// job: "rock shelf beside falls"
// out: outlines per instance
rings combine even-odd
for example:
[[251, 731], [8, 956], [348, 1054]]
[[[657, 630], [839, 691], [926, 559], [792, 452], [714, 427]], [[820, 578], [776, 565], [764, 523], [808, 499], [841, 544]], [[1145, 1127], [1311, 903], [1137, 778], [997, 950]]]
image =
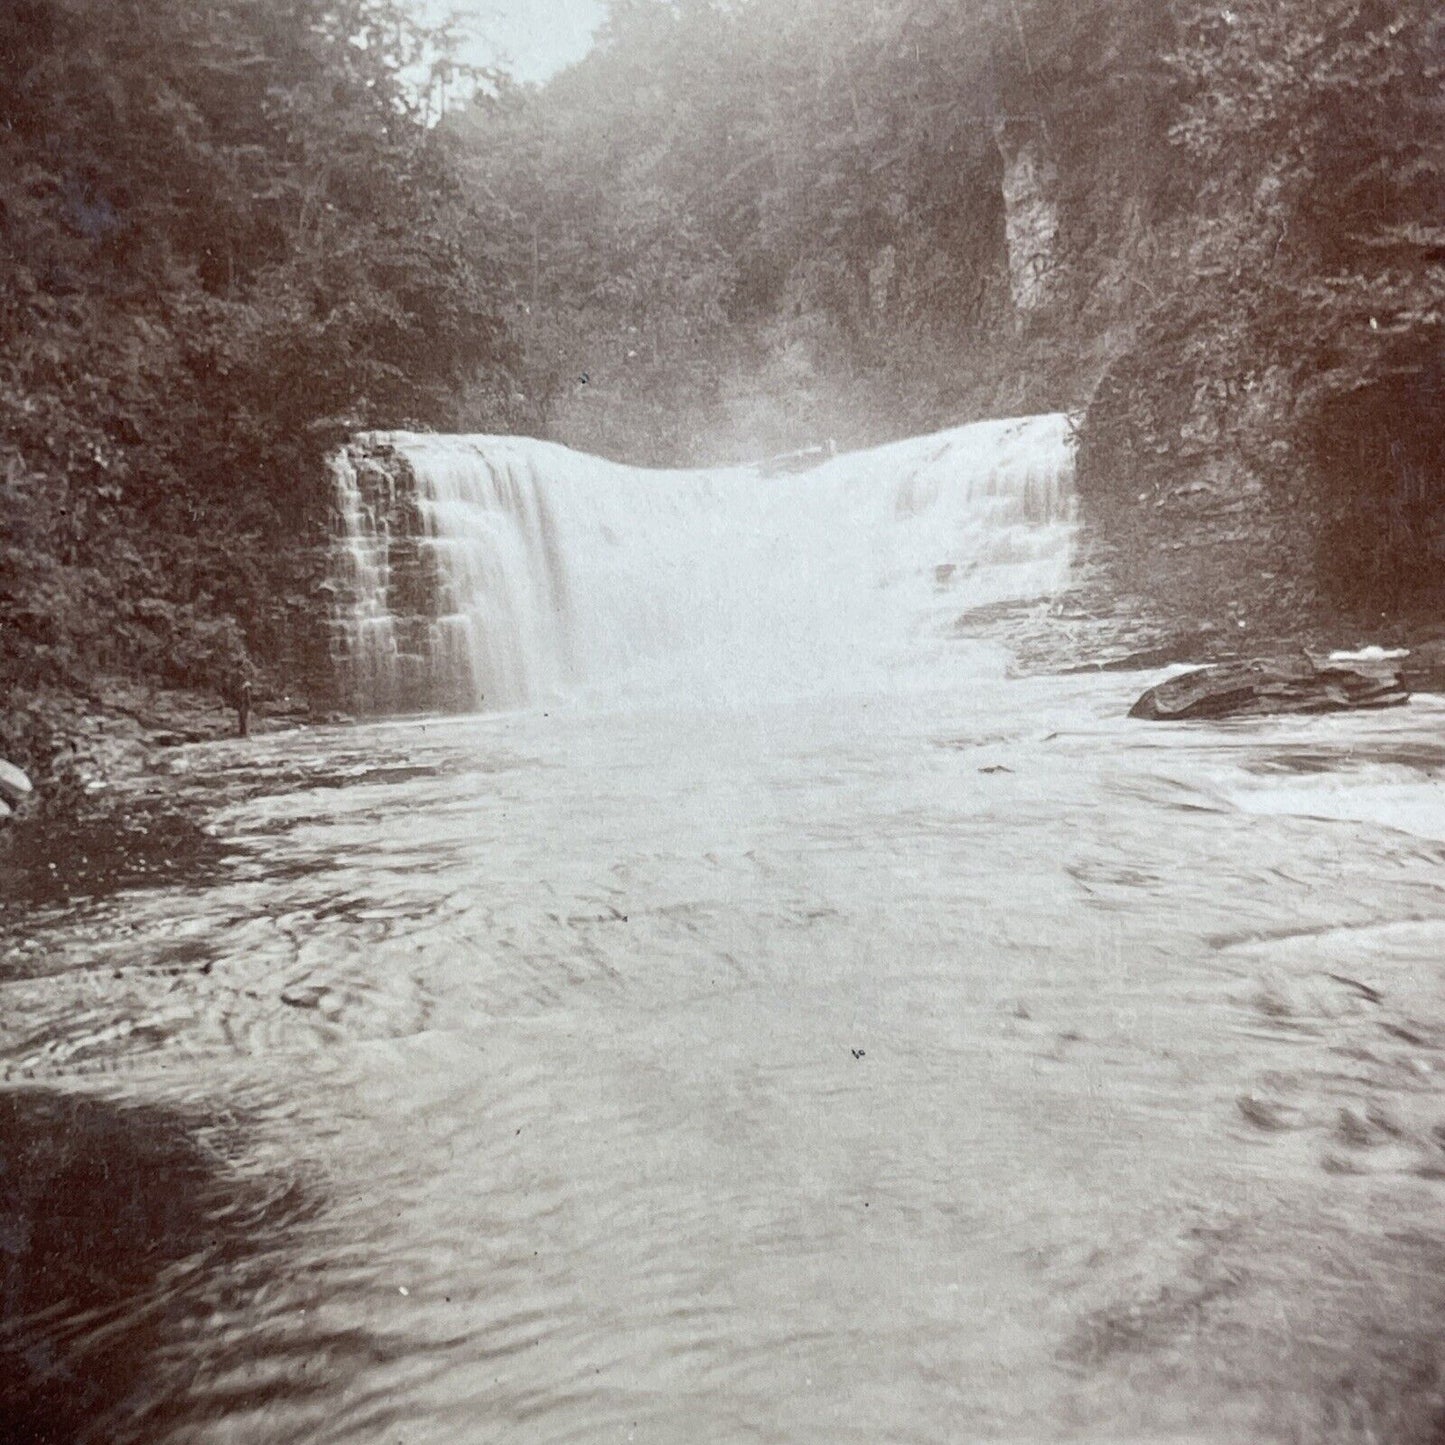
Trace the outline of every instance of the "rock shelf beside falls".
[[1146, 690], [1130, 710], [1129, 716], [1150, 720], [1188, 720], [1298, 713], [1315, 713], [1388, 707], [1406, 702], [1410, 696], [1395, 660], [1339, 662], [1319, 662], [1302, 655], [1294, 658], [1253, 660], [1209, 666], [1178, 675]]

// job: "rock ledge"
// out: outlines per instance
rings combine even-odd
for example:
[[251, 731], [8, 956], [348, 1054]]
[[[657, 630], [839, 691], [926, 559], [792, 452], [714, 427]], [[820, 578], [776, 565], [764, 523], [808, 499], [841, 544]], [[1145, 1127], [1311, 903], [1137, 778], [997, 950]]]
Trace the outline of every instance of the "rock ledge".
[[1319, 713], [1400, 705], [1410, 697], [1395, 659], [1336, 661], [1299, 656], [1279, 659], [1261, 659], [1215, 665], [1184, 673], [1148, 689], [1131, 708], [1129, 717], [1169, 721], [1302, 713]]

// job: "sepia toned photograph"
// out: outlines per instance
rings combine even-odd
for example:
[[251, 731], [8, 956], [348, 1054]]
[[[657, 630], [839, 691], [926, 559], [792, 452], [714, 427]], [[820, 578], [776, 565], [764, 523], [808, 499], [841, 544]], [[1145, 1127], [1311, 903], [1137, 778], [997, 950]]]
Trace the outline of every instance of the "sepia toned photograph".
[[0, 1445], [1438, 1445], [1445, 1440], [1445, 8], [1413, 0], [0, 0]]

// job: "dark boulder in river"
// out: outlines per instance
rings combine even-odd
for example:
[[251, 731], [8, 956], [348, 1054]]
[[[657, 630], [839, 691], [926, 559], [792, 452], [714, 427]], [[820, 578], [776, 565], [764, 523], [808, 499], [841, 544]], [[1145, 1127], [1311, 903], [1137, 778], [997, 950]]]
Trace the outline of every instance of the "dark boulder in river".
[[1129, 716], [1153, 720], [1187, 720], [1294, 713], [1315, 713], [1391, 706], [1406, 702], [1410, 696], [1394, 659], [1316, 661], [1306, 656], [1225, 663], [1187, 672], [1148, 689], [1131, 708]]

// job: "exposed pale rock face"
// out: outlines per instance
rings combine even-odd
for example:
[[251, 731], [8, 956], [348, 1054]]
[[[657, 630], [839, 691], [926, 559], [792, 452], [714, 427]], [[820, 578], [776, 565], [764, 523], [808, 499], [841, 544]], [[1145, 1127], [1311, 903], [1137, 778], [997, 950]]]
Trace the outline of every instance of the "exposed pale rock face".
[[881, 248], [869, 272], [869, 287], [870, 305], [873, 312], [880, 315], [886, 311], [894, 292], [898, 268], [896, 248], [890, 244]]
[[993, 131], [1003, 163], [1002, 183], [1010, 289], [1015, 311], [1022, 317], [1041, 309], [1052, 298], [1059, 269], [1058, 249], [1059, 219], [1057, 200], [1059, 177], [1041, 127], [1029, 122], [1000, 122]]

